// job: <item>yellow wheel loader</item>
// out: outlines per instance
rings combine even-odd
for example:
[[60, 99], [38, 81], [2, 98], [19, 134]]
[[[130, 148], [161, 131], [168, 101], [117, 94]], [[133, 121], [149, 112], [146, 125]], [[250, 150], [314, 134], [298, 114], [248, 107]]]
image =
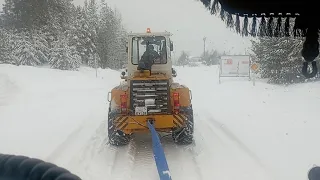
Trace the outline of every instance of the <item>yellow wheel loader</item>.
[[[176, 71], [172, 68], [171, 53], [173, 50], [173, 44], [170, 39], [171, 35], [169, 32], [158, 32], [152, 33], [148, 27], [147, 33], [132, 33], [128, 35], [127, 50], [128, 56], [128, 60], [126, 72], [121, 72], [121, 79], [125, 80], [118, 86], [113, 88], [108, 95], [109, 106], [108, 119], [108, 138], [111, 145], [119, 146], [128, 144], [133, 133], [148, 133], [149, 130], [147, 125], [148, 121], [152, 123], [157, 132], [162, 132], [171, 133], [174, 141], [178, 144], [190, 144], [193, 140], [194, 125], [192, 104], [191, 102], [192, 96], [189, 88], [173, 81], [173, 77], [176, 77]], [[141, 59], [146, 59], [152, 64], [149, 68], [145, 68], [147, 63]], [[155, 59], [150, 59], [150, 53], [145, 53], [149, 50], [153, 52]]]

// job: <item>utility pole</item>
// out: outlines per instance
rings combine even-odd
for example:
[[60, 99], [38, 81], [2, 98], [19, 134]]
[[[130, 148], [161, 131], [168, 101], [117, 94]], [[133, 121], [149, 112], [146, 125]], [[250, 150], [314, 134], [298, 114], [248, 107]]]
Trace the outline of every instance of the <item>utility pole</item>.
[[98, 75], [97, 74], [97, 65], [96, 54], [94, 54], [95, 67], [96, 75], [96, 79]]
[[204, 55], [203, 55], [205, 58], [205, 53], [206, 51], [205, 47], [207, 47], [205, 45], [206, 41], [206, 37], [203, 38], [204, 44]]

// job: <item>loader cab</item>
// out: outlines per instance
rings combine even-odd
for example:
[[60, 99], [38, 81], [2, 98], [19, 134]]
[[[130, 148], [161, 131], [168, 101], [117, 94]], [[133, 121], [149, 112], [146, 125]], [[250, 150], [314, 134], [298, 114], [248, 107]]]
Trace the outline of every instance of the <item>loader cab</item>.
[[173, 44], [170, 39], [170, 32], [156, 33], [151, 33], [150, 29], [145, 33], [135, 33], [129, 34], [127, 44], [128, 42], [127, 49], [128, 56], [127, 71], [127, 78], [133, 77], [135, 72], [137, 72], [139, 63], [142, 59], [143, 54], [148, 50], [146, 49], [152, 47], [151, 51], [152, 51], [158, 55], [158, 58], [154, 60], [154, 62], [151, 67], [151, 73], [159, 73], [164, 74], [170, 78], [172, 77], [172, 68], [171, 53], [173, 50]]

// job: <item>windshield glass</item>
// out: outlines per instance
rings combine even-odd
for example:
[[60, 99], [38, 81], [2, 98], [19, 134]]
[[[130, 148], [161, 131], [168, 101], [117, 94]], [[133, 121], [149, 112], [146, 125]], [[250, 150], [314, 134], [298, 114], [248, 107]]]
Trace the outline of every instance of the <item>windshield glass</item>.
[[158, 58], [154, 59], [154, 64], [166, 64], [167, 62], [167, 51], [166, 40], [164, 36], [151, 36], [149, 37], [134, 37], [132, 40], [132, 54], [131, 58], [132, 64], [137, 65], [141, 60], [142, 56], [148, 54], [152, 53], [160, 56], [160, 58]]

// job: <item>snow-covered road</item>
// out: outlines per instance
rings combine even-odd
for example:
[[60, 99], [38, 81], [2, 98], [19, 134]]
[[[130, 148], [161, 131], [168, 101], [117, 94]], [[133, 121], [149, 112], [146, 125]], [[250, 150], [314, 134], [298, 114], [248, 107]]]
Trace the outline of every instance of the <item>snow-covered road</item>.
[[[175, 80], [189, 86], [192, 90], [195, 121], [195, 143], [187, 146], [178, 146], [173, 143], [170, 137], [162, 137], [162, 141], [173, 180], [209, 180], [213, 179], [226, 180], [305, 180], [309, 169], [315, 164], [320, 163], [320, 145], [315, 144], [316, 138], [320, 135], [317, 109], [315, 105], [320, 103], [320, 83], [311, 83], [286, 87], [272, 86], [259, 81], [253, 86], [251, 82], [246, 79], [231, 78], [226, 80], [222, 79], [222, 84], [218, 84], [217, 67], [177, 68], [178, 76]], [[109, 70], [99, 70], [99, 78], [95, 78], [95, 70], [88, 68], [83, 68], [78, 72], [72, 72], [20, 66], [0, 65], [0, 153], [8, 153], [21, 154], [46, 160], [55, 163], [68, 169], [86, 180], [98, 180], [102, 179], [119, 180], [157, 180], [158, 176], [152, 154], [151, 137], [137, 134], [127, 147], [110, 147], [106, 139], [107, 135], [106, 123], [108, 106], [107, 101], [107, 92], [120, 82], [120, 72]]]

